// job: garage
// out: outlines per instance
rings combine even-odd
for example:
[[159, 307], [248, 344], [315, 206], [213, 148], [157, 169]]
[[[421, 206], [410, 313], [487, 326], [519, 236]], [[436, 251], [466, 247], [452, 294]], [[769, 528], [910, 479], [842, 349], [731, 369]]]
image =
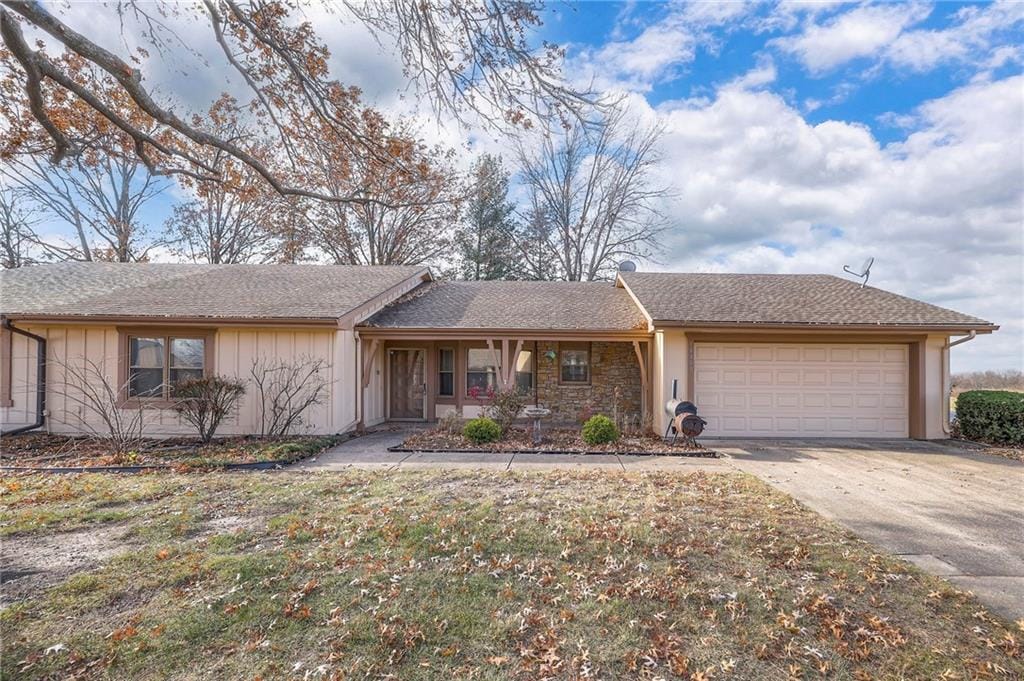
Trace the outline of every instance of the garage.
[[705, 434], [711, 437], [823, 437], [904, 438], [909, 436], [909, 349], [907, 344], [746, 343], [696, 342], [693, 351], [694, 400], [708, 423]]

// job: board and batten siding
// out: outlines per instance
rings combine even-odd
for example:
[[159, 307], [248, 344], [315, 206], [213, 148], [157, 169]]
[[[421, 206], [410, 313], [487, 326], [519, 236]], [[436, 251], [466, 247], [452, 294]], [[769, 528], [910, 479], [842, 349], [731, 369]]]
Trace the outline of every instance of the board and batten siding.
[[[249, 370], [258, 357], [291, 362], [307, 356], [325, 362], [324, 378], [329, 383], [325, 399], [309, 411], [297, 432], [313, 434], [344, 432], [355, 424], [355, 347], [351, 331], [334, 329], [221, 327], [214, 333], [213, 372], [219, 375], [238, 378], [247, 382], [247, 391], [236, 410], [221, 426], [218, 435], [259, 433], [260, 427], [260, 408]], [[66, 365], [81, 366], [88, 360], [101, 367], [111, 385], [117, 385], [119, 335], [117, 326], [35, 325], [21, 324], [20, 328], [47, 338], [47, 419], [43, 430], [61, 433], [88, 433], [103, 426], [91, 411], [74, 399], [75, 388], [67, 384], [62, 367]], [[0, 425], [5, 429], [33, 423], [35, 416], [36, 362], [34, 341], [15, 334], [11, 346], [11, 406], [0, 408]], [[147, 408], [144, 435], [156, 437], [193, 434], [195, 430], [170, 409]]]

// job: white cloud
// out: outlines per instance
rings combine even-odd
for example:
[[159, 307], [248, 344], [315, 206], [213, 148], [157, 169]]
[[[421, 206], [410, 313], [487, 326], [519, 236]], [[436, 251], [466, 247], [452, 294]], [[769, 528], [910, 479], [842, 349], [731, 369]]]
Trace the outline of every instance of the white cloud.
[[744, 74], [728, 82], [724, 87], [740, 89], [756, 89], [773, 83], [777, 77], [777, 70], [774, 62], [770, 56], [763, 55], [759, 58], [756, 66]]
[[[1013, 45], [1013, 37], [1004, 34], [1024, 21], [1024, 4], [1013, 0], [1004, 0], [988, 5], [969, 6], [957, 12], [949, 25], [941, 29], [914, 28], [932, 12], [931, 6], [920, 4], [864, 5], [830, 16], [821, 23], [815, 14], [808, 15], [800, 33], [775, 39], [770, 43], [783, 52], [795, 56], [812, 74], [820, 75], [861, 57], [873, 60], [876, 66], [887, 65], [900, 70], [920, 73], [928, 71], [943, 63], [960, 62], [973, 64], [981, 68], [996, 68], [1005, 63], [1021, 61], [1021, 51]], [[779, 7], [770, 15], [777, 18], [770, 26], [792, 29], [796, 22], [793, 10]], [[792, 18], [789, 22], [781, 20], [779, 16]]]
[[991, 44], [993, 36], [1024, 21], [1024, 5], [1016, 1], [1010, 2], [1004, 1], [985, 6], [966, 7], [957, 14], [958, 22], [943, 30], [915, 30], [902, 33], [887, 50], [885, 59], [897, 67], [905, 67], [917, 72], [924, 72], [943, 62], [971, 60], [984, 63], [992, 60], [995, 51], [1001, 54], [997, 59], [1019, 61], [1019, 50], [1007, 50]]
[[1024, 140], [1024, 76], [969, 85], [919, 107], [914, 115], [914, 130], [897, 143], [882, 146], [862, 124], [834, 120], [811, 125], [776, 93], [722, 88], [713, 100], [675, 102], [657, 110], [669, 131], [662, 146], [666, 160], [665, 177], [676, 182], [677, 199], [670, 210], [676, 218], [663, 268], [686, 271], [842, 272], [842, 264], [858, 265], [867, 254], [877, 257], [871, 284], [1002, 323], [1003, 330], [955, 351], [955, 368], [1022, 367], [1024, 340]]
[[801, 34], [777, 39], [772, 43], [784, 52], [794, 55], [813, 73], [822, 73], [854, 59], [872, 55], [895, 41], [904, 29], [926, 18], [931, 10], [926, 6], [914, 3], [903, 5], [871, 5], [861, 6], [833, 17], [823, 24], [810, 20]]
[[[752, 11], [754, 4], [745, 2], [692, 2], [673, 5], [655, 21], [642, 25], [639, 18], [631, 11], [622, 12], [610, 40], [599, 47], [581, 49], [570, 61], [569, 66], [574, 80], [580, 82], [592, 82], [597, 89], [624, 89], [639, 92], [648, 92], [659, 83], [679, 76], [681, 69], [694, 60], [699, 49], [716, 51], [720, 37], [709, 29], [721, 27], [731, 30], [743, 25], [739, 21]], [[624, 37], [641, 25], [643, 29], [632, 38]]]

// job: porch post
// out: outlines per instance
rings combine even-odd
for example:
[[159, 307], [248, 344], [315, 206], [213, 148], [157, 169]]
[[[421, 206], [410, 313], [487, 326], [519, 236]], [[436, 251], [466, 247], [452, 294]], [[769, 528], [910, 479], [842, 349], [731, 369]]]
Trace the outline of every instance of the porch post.
[[633, 339], [632, 344], [639, 364], [641, 379], [641, 411], [642, 417], [646, 417], [648, 406], [648, 383], [647, 368], [643, 352], [642, 352], [639, 341]]

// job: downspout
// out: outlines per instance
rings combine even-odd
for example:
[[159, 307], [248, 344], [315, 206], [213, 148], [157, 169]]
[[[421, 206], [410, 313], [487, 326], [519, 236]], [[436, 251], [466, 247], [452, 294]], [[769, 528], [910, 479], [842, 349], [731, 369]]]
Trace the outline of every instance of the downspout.
[[29, 425], [1, 432], [0, 436], [10, 436], [42, 427], [45, 423], [46, 407], [46, 354], [47, 342], [45, 338], [13, 326], [10, 320], [4, 318], [3, 325], [9, 331], [36, 341], [37, 347], [37, 385], [36, 408], [36, 419], [34, 423]]
[[976, 330], [971, 330], [968, 335], [950, 343], [949, 336], [943, 348], [943, 355], [941, 365], [942, 370], [941, 375], [944, 401], [943, 406], [943, 415], [940, 421], [944, 434], [948, 436], [951, 435], [951, 426], [949, 418], [949, 403], [952, 387], [949, 382], [950, 349], [955, 346], [973, 340], [977, 334]]

